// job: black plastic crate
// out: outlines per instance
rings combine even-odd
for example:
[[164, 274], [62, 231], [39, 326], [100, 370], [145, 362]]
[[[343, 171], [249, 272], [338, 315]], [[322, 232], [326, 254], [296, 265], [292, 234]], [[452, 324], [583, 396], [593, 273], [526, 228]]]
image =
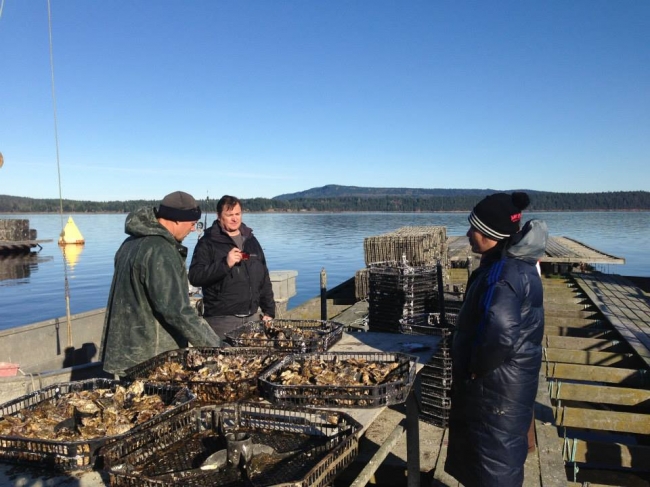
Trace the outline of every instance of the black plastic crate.
[[[291, 406], [307, 406], [311, 407], [326, 406], [362, 408], [370, 408], [397, 404], [405, 401], [416, 376], [417, 357], [402, 353], [365, 353], [341, 352], [336, 353], [289, 355], [264, 372], [260, 377], [260, 387], [265, 398], [275, 404]], [[329, 384], [305, 384], [287, 385], [276, 382], [276, 377], [293, 366], [302, 366], [313, 360], [323, 363], [326, 370], [336, 364], [347, 364], [351, 361], [363, 361], [369, 364], [398, 364], [381, 383], [368, 385], [361, 382], [357, 385], [342, 385], [343, 380]], [[350, 366], [345, 376], [360, 374], [355, 380], [363, 380], [363, 372]], [[327, 374], [330, 370], [320, 373]]]
[[442, 379], [447, 380], [451, 380], [452, 376], [451, 362], [448, 367], [439, 367], [429, 363], [424, 365], [421, 371], [421, 376], [424, 378], [428, 378], [433, 380]]
[[[23, 437], [16, 434], [0, 435], [0, 459], [7, 462], [35, 465], [61, 471], [69, 471], [89, 468], [101, 465], [101, 456], [97, 453], [102, 446], [116, 442], [152, 425], [159, 423], [178, 413], [189, 409], [196, 397], [187, 388], [168, 385], [143, 384], [143, 395], [158, 394], [168, 409], [156, 414], [152, 417], [134, 425], [124, 433], [93, 438], [67, 441], [52, 439], [42, 439]], [[39, 406], [55, 405], [69, 394], [106, 389], [115, 392], [120, 387], [128, 387], [131, 383], [123, 380], [101, 379], [89, 379], [87, 380], [55, 384], [10, 401], [0, 406], [0, 421], [8, 421], [11, 416], [15, 417], [26, 409], [35, 409]], [[73, 411], [69, 415], [77, 414]]]
[[226, 338], [232, 345], [240, 347], [259, 347], [276, 350], [282, 353], [300, 353], [325, 352], [341, 338], [344, 326], [337, 322], [321, 320], [295, 320], [275, 319], [268, 325], [261, 321], [255, 321], [247, 323], [226, 334]]
[[[357, 433], [362, 426], [348, 415], [341, 412], [294, 408], [288, 409], [258, 404], [236, 403], [195, 408], [174, 417], [124, 441], [106, 448], [104, 452], [105, 462], [112, 486], [146, 487], [161, 486], [267, 486], [324, 487], [331, 484], [335, 477], [354, 461], [358, 453]], [[247, 435], [254, 445], [264, 445], [283, 455], [290, 454], [278, 463], [267, 463], [265, 470], [256, 473], [252, 459], [246, 469], [249, 479], [242, 479], [242, 469], [234, 465], [221, 465], [216, 470], [200, 470], [200, 466], [208, 456], [227, 447], [226, 435], [234, 433]]]
[[432, 386], [422, 383], [420, 388], [421, 396], [421, 400], [435, 406], [442, 407], [450, 407], [451, 401], [450, 390], [449, 388]]
[[446, 412], [439, 412], [421, 411], [419, 417], [420, 420], [441, 428], [449, 428], [449, 413], [445, 411]]
[[441, 398], [451, 398], [451, 388], [447, 386], [444, 387], [440, 385], [432, 384], [428, 384], [420, 383], [420, 396], [424, 395], [429, 396], [433, 396]]
[[405, 317], [400, 320], [400, 329], [401, 333], [410, 334], [439, 336], [445, 340], [440, 347], [449, 349], [449, 340], [453, 332], [453, 326], [455, 326], [457, 315], [452, 313], [447, 313], [443, 316], [438, 313], [421, 313]]
[[[197, 395], [197, 401], [209, 403], [222, 403], [248, 399], [259, 395], [258, 380], [259, 374], [272, 365], [280, 358], [280, 354], [271, 350], [260, 348], [228, 347], [224, 348], [214, 347], [189, 347], [165, 352], [125, 371], [125, 376], [131, 379], [144, 379], [151, 380], [152, 374], [164, 366], [173, 363], [181, 366], [181, 372], [178, 376], [159, 377], [154, 381], [162, 383], [181, 384], [186, 386]], [[231, 376], [220, 380], [216, 380], [202, 374], [201, 370], [214, 364], [218, 365], [224, 360], [240, 360], [240, 365], [231, 370]]]
[[450, 391], [452, 383], [453, 382], [451, 378], [435, 378], [428, 376], [420, 376], [420, 380], [423, 387], [431, 388], [432, 393], [434, 393], [434, 390], [443, 391]]

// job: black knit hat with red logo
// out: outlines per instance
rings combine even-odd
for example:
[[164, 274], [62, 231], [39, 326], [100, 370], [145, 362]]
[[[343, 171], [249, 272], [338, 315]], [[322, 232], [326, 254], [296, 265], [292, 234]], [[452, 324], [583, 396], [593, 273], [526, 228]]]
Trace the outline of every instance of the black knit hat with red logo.
[[487, 196], [474, 207], [468, 218], [470, 225], [486, 236], [497, 241], [505, 239], [517, 233], [520, 229], [520, 223], [522, 216], [522, 212], [530, 203], [529, 196], [524, 192], [513, 192], [512, 194], [504, 193], [497, 193]]
[[163, 218], [167, 220], [187, 222], [188, 221], [198, 221], [201, 216], [201, 211], [194, 197], [187, 193], [181, 191], [177, 191], [166, 195], [155, 212], [156, 218]]

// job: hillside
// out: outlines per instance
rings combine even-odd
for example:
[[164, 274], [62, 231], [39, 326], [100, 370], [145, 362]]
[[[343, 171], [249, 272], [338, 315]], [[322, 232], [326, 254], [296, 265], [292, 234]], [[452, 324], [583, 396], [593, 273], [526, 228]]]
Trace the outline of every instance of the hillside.
[[[329, 185], [300, 192], [280, 195], [273, 198], [261, 198], [241, 199], [245, 212], [299, 212], [303, 211], [324, 212], [424, 212], [469, 211], [483, 197], [496, 191], [491, 189], [434, 189], [380, 188]], [[650, 211], [650, 192], [644, 191], [587, 193], [557, 193], [526, 190], [531, 196], [529, 211]], [[126, 213], [143, 206], [156, 206], [158, 201], [133, 200], [125, 201], [93, 201], [63, 200], [63, 211], [67, 213], [100, 213], [111, 212]], [[60, 211], [59, 199], [39, 199], [0, 195], [0, 213], [26, 213], [47, 212], [56, 213]], [[216, 201], [198, 200], [200, 205], [206, 212], [214, 211]]]
[[[276, 200], [288, 201], [287, 200], [316, 198], [320, 199], [325, 198], [359, 197], [364, 198], [375, 198], [388, 196], [421, 198], [422, 197], [443, 197], [474, 196], [481, 197], [495, 192], [498, 190], [486, 189], [449, 189], [435, 188], [431, 189], [423, 188], [387, 188], [346, 186], [332, 184], [321, 187], [313, 188], [301, 192], [282, 194], [271, 199]], [[534, 191], [524, 190], [532, 193]]]

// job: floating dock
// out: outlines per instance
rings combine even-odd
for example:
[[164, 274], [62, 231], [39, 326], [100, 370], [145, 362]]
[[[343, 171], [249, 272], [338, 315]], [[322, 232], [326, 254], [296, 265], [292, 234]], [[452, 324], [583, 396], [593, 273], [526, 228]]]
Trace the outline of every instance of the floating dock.
[[50, 242], [53, 240], [37, 240], [37, 230], [29, 228], [29, 220], [25, 219], [0, 219], [0, 254], [23, 253], [27, 252], [36, 247], [41, 248], [40, 243]]
[[[588, 246], [574, 239], [564, 237], [550, 236], [548, 240], [545, 255], [540, 261], [542, 268], [547, 269], [555, 273], [564, 273], [570, 271], [574, 268], [582, 269], [588, 265], [610, 264], [621, 265], [626, 263], [624, 258], [611, 255]], [[479, 255], [472, 252], [466, 236], [450, 236], [447, 240], [447, 250], [449, 262], [452, 267], [466, 267], [469, 259], [473, 269], [478, 265]]]

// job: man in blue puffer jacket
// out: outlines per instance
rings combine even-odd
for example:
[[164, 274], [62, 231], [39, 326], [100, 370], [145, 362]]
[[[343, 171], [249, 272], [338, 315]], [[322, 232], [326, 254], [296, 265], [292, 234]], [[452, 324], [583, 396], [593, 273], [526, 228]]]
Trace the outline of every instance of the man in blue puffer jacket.
[[546, 224], [539, 220], [529, 220], [520, 231], [521, 213], [530, 203], [528, 195], [522, 192], [492, 194], [480, 201], [469, 216], [470, 228], [467, 233], [473, 251], [481, 255], [481, 264], [470, 276], [465, 300], [459, 314], [452, 344], [452, 396], [449, 426], [449, 441], [445, 470], [465, 486], [521, 486], [524, 478], [524, 463], [528, 452], [527, 433], [532, 420], [542, 354], [541, 344], [544, 330], [543, 288], [535, 263], [544, 255], [548, 233]]

